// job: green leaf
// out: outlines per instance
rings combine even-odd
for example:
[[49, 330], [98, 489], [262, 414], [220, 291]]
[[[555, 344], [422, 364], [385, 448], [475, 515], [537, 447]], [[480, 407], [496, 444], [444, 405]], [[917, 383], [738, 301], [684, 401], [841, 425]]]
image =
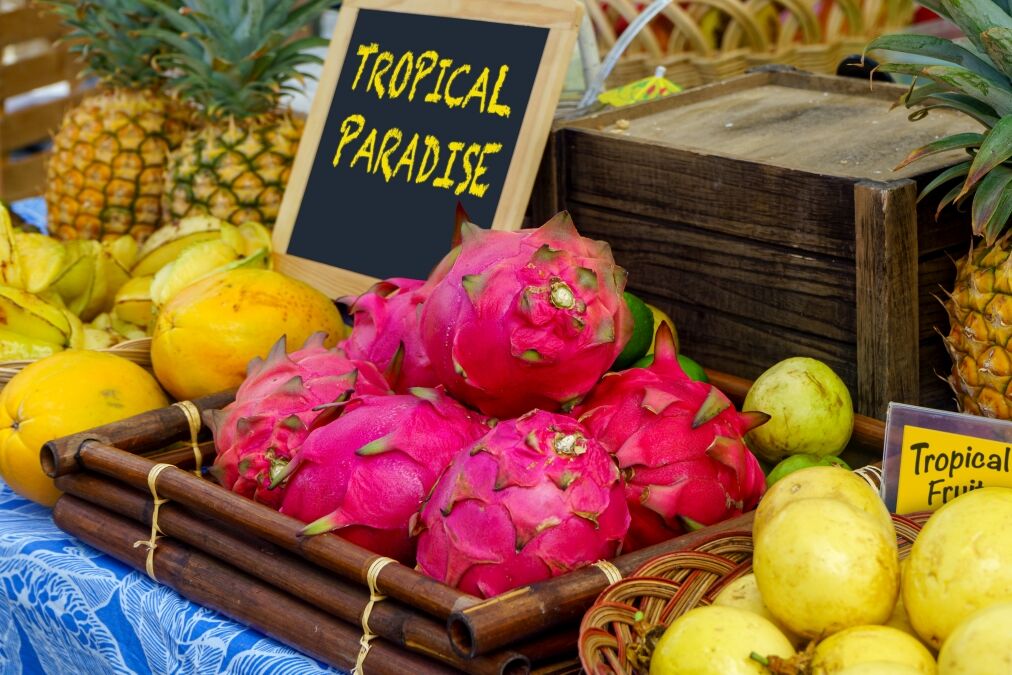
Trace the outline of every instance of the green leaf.
[[333, 3], [333, 0], [312, 0], [303, 4], [288, 15], [288, 24], [294, 24], [299, 27], [314, 20]]
[[1000, 202], [996, 212], [985, 227], [984, 234], [985, 241], [990, 245], [994, 243], [1006, 228], [1010, 215], [1012, 215], [1012, 192], [1006, 189]]
[[962, 188], [962, 184], [958, 184], [949, 191], [940, 201], [937, 207], [935, 215], [936, 221], [942, 210], [956, 199]]
[[915, 161], [931, 155], [961, 149], [978, 147], [984, 140], [985, 136], [979, 133], [968, 132], [956, 134], [934, 141], [912, 151], [894, 170], [900, 170]]
[[919, 202], [925, 198], [930, 193], [942, 185], [954, 179], [962, 177], [968, 173], [971, 161], [966, 161], [951, 167], [940, 173], [923, 188], [917, 200]]
[[992, 27], [1012, 28], [1012, 18], [1002, 9], [994, 4], [993, 0], [940, 0], [949, 17], [962, 31], [969, 40], [982, 51], [987, 52], [981, 34]]
[[968, 176], [963, 189], [964, 194], [970, 191], [983, 177], [1012, 156], [1012, 117], [1002, 117], [983, 140], [972, 162]]
[[178, 33], [197, 33], [201, 32], [200, 26], [193, 19], [186, 15], [181, 13], [178, 9], [167, 3], [160, 0], [139, 0], [143, 5], [156, 12]]
[[945, 86], [948, 91], [965, 94], [984, 102], [1001, 115], [1012, 114], [1012, 97], [1007, 78], [1003, 78], [1004, 81], [996, 81], [960, 66], [920, 66], [913, 64], [891, 63], [880, 66], [880, 71], [893, 72], [916, 76], [923, 76]]
[[987, 54], [996, 65], [1007, 75], [1012, 75], [1012, 29], [1000, 27], [993, 27], [981, 33], [981, 39]]
[[963, 94], [945, 93], [933, 95], [930, 99], [937, 102], [933, 104], [925, 106], [909, 115], [912, 122], [922, 118], [934, 109], [952, 109], [967, 115], [985, 127], [990, 128], [997, 124], [998, 117], [994, 110], [979, 101]]
[[925, 65], [935, 65], [941, 62], [963, 66], [975, 73], [1001, 82], [1005, 75], [989, 63], [948, 39], [925, 35], [893, 34], [879, 37], [871, 41], [865, 48], [865, 52], [883, 50], [911, 55], [898, 59], [891, 58], [892, 54], [884, 54], [880, 61], [918, 63]]
[[909, 108], [921, 103], [929, 99], [938, 94], [946, 92], [946, 88], [939, 84], [934, 82], [930, 82], [917, 86], [917, 80], [914, 79], [907, 93], [902, 95], [899, 102]]
[[997, 237], [1004, 228], [1012, 208], [1009, 193], [1012, 182], [1012, 169], [1002, 166], [998, 166], [985, 176], [980, 182], [976, 189], [971, 210], [971, 222], [974, 234], [983, 235], [988, 246], [992, 245]]
[[154, 38], [169, 45], [182, 54], [171, 54], [163, 55], [171, 58], [175, 58], [184, 55], [197, 60], [200, 64], [203, 53], [197, 45], [173, 32], [162, 28], [148, 28], [140, 31], [140, 35]]

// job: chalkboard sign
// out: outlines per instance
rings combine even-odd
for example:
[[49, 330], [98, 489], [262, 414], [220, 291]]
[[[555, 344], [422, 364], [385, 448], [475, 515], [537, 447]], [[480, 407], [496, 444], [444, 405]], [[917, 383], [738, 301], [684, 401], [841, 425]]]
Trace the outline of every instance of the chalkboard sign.
[[519, 229], [568, 66], [583, 8], [574, 0], [355, 0], [344, 2], [273, 235], [281, 270], [306, 280], [334, 296], [362, 290], [376, 278], [403, 276], [423, 278], [450, 248], [458, 202], [478, 225], [503, 229]]

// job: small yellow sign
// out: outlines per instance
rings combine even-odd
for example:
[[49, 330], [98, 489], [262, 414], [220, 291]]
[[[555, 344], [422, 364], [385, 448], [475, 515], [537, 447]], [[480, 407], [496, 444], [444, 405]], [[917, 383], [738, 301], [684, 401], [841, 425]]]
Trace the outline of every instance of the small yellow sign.
[[905, 424], [902, 436], [902, 449], [895, 512], [901, 514], [937, 509], [947, 502], [964, 493], [978, 488], [995, 486], [1012, 487], [1012, 444]]

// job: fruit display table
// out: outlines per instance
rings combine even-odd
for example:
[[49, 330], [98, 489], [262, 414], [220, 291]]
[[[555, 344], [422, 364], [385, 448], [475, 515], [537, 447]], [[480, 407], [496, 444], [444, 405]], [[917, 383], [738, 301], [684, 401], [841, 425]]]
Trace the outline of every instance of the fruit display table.
[[49, 510], [16, 496], [4, 483], [0, 481], [0, 673], [250, 673], [254, 672], [314, 674], [340, 673], [222, 616], [185, 600], [169, 588], [155, 584], [144, 575], [67, 535], [53, 524]]

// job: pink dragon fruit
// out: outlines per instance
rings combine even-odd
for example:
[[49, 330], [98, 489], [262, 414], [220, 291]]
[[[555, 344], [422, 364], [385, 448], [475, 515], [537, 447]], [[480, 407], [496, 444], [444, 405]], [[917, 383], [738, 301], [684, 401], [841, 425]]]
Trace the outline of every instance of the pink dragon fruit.
[[632, 520], [623, 548], [628, 552], [669, 539], [699, 525], [710, 525], [755, 507], [765, 488], [764, 476], [758, 462], [742, 441], [744, 433], [769, 419], [764, 413], [739, 413], [722, 393], [710, 384], [693, 381], [679, 367], [670, 329], [663, 323], [657, 333], [655, 360], [649, 368], [635, 368], [607, 375], [573, 413], [609, 451], [614, 452], [626, 482], [626, 493]]
[[438, 389], [415, 388], [408, 395], [356, 396], [346, 406], [340, 417], [311, 433], [288, 467], [288, 487], [280, 511], [311, 524], [304, 531], [309, 535], [335, 530], [346, 539], [380, 554], [413, 565], [414, 539], [408, 532], [408, 520], [417, 510], [442, 471], [459, 451], [488, 431], [483, 417], [465, 408]]
[[426, 574], [469, 593], [487, 598], [520, 586], [544, 580], [598, 560], [615, 557], [630, 521], [619, 472], [610, 454], [577, 422], [568, 416], [535, 410], [518, 419], [502, 422], [453, 460], [412, 526], [418, 534], [418, 567]]
[[397, 278], [379, 282], [361, 296], [342, 299], [354, 317], [354, 326], [350, 335], [341, 345], [350, 358], [369, 361], [382, 371], [396, 393], [405, 393], [412, 387], [435, 387], [438, 381], [431, 369], [420, 338], [419, 319], [423, 303], [432, 288], [420, 280]]
[[563, 212], [538, 229], [515, 232], [485, 230], [469, 224], [463, 227], [461, 249], [454, 252], [452, 266], [441, 264], [430, 295], [421, 312], [421, 336], [434, 373], [453, 395], [489, 415], [507, 419], [537, 408], [553, 411], [571, 405], [588, 392], [616, 358], [631, 335], [632, 319], [622, 295], [626, 272], [616, 265], [608, 245], [579, 236], [568, 215]]
[[302, 443], [312, 427], [323, 423], [340, 410], [332, 405], [346, 400], [352, 393], [381, 394], [389, 392], [389, 386], [372, 363], [349, 360], [340, 350], [324, 348], [325, 333], [317, 333], [309, 338], [301, 349], [287, 355], [284, 336], [275, 344], [266, 360], [256, 358], [249, 364], [246, 379], [238, 389], [235, 401], [223, 410], [210, 413], [208, 422], [213, 431], [217, 455], [211, 470], [224, 487], [277, 509], [285, 490], [278, 482], [294, 452]]

